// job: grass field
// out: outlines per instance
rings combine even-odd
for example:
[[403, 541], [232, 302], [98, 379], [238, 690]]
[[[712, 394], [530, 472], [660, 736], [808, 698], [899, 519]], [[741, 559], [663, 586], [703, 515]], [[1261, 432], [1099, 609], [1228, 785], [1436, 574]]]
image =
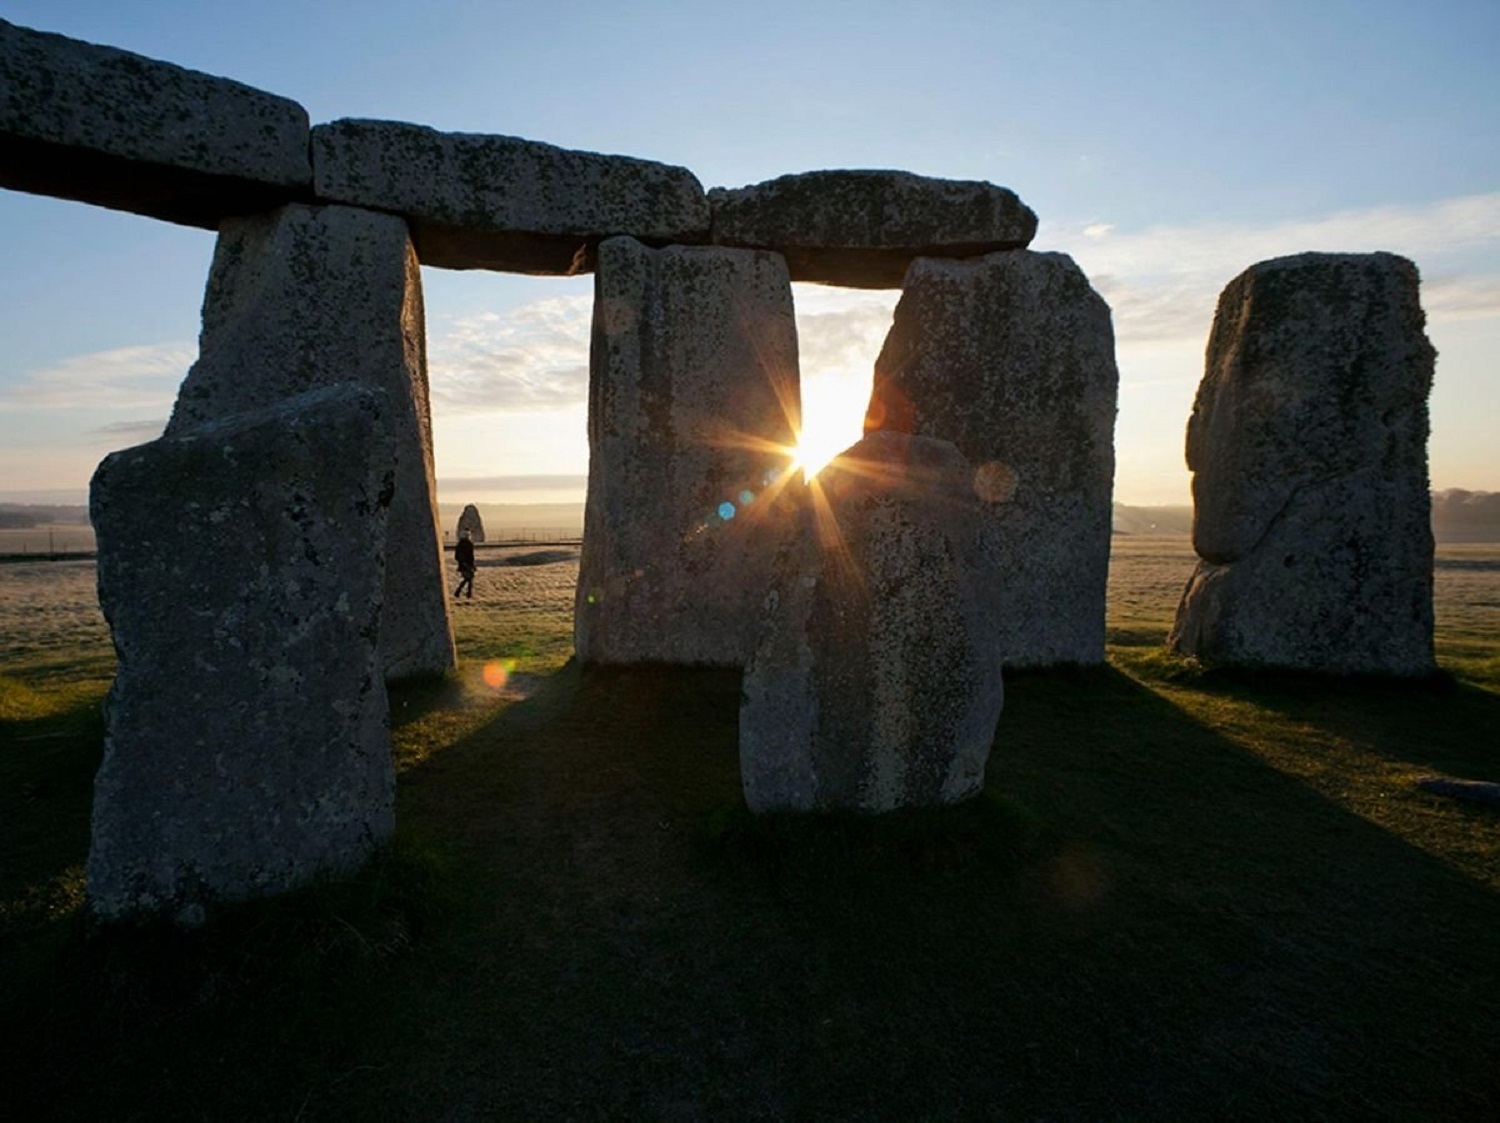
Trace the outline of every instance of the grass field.
[[956, 811], [866, 821], [750, 820], [739, 800], [736, 751], [737, 676], [720, 672], [579, 672], [568, 660], [574, 559], [515, 550], [542, 564], [481, 566], [475, 598], [453, 610], [463, 666], [452, 678], [392, 695], [401, 824], [396, 844], [356, 880], [221, 913], [201, 932], [92, 932], [79, 913], [89, 798], [112, 659], [88, 561], [0, 565], [0, 919], [5, 1117], [147, 1119], [827, 1118], [1484, 1120], [1500, 1118], [1500, 812], [1432, 797], [1411, 784], [1424, 773], [1500, 780], [1500, 547], [1440, 547], [1435, 581], [1441, 678], [1410, 684], [1204, 672], [1164, 654], [1161, 644], [1192, 559], [1185, 539], [1117, 538], [1111, 574], [1108, 667], [1010, 676], [985, 797]]

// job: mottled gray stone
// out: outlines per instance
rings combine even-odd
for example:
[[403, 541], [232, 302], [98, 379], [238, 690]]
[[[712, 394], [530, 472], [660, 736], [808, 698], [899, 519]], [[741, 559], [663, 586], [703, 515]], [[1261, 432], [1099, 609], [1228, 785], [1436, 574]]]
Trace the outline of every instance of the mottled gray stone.
[[96, 779], [86, 892], [92, 912], [107, 920], [164, 912], [191, 920], [206, 902], [268, 895], [359, 864], [393, 829], [394, 781], [386, 698], [377, 653], [387, 503], [392, 489], [392, 443], [386, 432], [383, 395], [344, 385], [326, 389], [110, 455], [92, 479], [90, 515], [97, 534], [99, 599], [112, 630], [119, 668], [108, 698], [105, 755]]
[[1067, 255], [1021, 250], [964, 261], [923, 258], [913, 263], [886, 342], [878, 358], [866, 431], [884, 428], [952, 441], [975, 468], [974, 489], [985, 505], [984, 567], [1004, 589], [1003, 609], [995, 622], [1007, 667], [1103, 662], [1118, 377], [1109, 308]]
[[793, 443], [799, 403], [796, 332], [789, 279], [779, 256], [755, 251], [681, 247], [653, 250], [623, 237], [602, 243], [596, 277], [589, 413], [590, 469], [575, 621], [575, 648], [581, 662], [742, 665], [753, 637], [754, 617], [768, 569], [776, 522], [773, 498], [790, 476], [788, 449]]
[[593, 248], [606, 237], [625, 234], [655, 244], [705, 242], [709, 223], [707, 202], [701, 184], [688, 169], [635, 158], [578, 151], [508, 136], [450, 133], [401, 122], [344, 119], [312, 129], [314, 176], [319, 198], [399, 213], [408, 218], [422, 263], [456, 269], [482, 268], [541, 274], [571, 274], [591, 269]]
[[389, 424], [396, 446], [396, 494], [391, 506], [382, 647], [387, 678], [446, 671], [455, 664], [442, 567], [441, 532], [435, 494], [420, 271], [401, 219], [352, 208], [293, 205], [269, 214], [226, 221], [221, 231], [205, 296], [199, 358], [187, 375], [166, 432], [176, 436], [204, 423], [325, 385], [348, 381], [384, 391], [390, 397]]
[[711, 240], [716, 244], [771, 249], [785, 256], [793, 280], [866, 288], [899, 288], [909, 263], [918, 256], [961, 258], [1027, 246], [1035, 234], [1038, 218], [1012, 191], [986, 182], [934, 179], [894, 170], [834, 170], [792, 175], [737, 189], [716, 188], [707, 193], [712, 216]]
[[461, 513], [456, 526], [456, 536], [460, 537], [467, 531], [472, 541], [476, 543], [483, 543], [486, 539], [482, 519], [477, 507], [473, 504], [467, 504]]
[[212, 230], [225, 216], [258, 212], [311, 194], [308, 115], [297, 103], [237, 83], [123, 51], [24, 28], [0, 20], [0, 186], [86, 202]]
[[822, 471], [797, 523], [784, 535], [763, 605], [760, 637], [745, 670], [740, 715], [741, 779], [751, 811], [840, 810], [871, 812], [955, 802], [979, 793], [1003, 701], [1001, 652], [992, 622], [1000, 589], [982, 566], [978, 502], [972, 490], [972, 468], [949, 442], [884, 431], [870, 435]]
[[1220, 296], [1206, 358], [1206, 369], [1188, 426], [1187, 459], [1194, 476], [1194, 546], [1202, 559], [1182, 598], [1168, 646], [1210, 664], [1274, 667], [1344, 673], [1426, 674], [1433, 669], [1431, 581], [1433, 558], [1427, 467], [1428, 409], [1435, 353], [1425, 336], [1415, 265], [1393, 254], [1306, 254], [1262, 262], [1231, 281]]

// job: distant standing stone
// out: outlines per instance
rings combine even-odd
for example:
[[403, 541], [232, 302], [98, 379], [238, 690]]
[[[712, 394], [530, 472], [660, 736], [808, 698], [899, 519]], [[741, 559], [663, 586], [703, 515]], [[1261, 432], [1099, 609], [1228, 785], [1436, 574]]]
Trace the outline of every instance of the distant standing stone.
[[456, 537], [462, 537], [466, 531], [474, 543], [483, 543], [485, 539], [485, 533], [481, 517], [476, 505], [470, 504], [464, 507], [456, 526]]
[[590, 467], [575, 617], [575, 648], [581, 662], [741, 666], [748, 653], [776, 534], [776, 496], [791, 480], [790, 456], [799, 410], [796, 329], [785, 263], [774, 253], [706, 247], [647, 248], [630, 238], [603, 242], [596, 275], [589, 414]]
[[863, 288], [898, 288], [911, 261], [920, 256], [962, 258], [1029, 245], [1037, 229], [1037, 217], [1011, 190], [985, 182], [938, 179], [889, 170], [829, 170], [782, 176], [766, 182], [736, 189], [716, 188], [708, 193], [714, 244], [775, 250], [786, 258], [792, 279]]
[[90, 512], [97, 533], [99, 599], [113, 633], [119, 668], [108, 699], [105, 753], [96, 781], [86, 892], [91, 910], [105, 920], [160, 913], [190, 918], [205, 902], [265, 896], [359, 864], [393, 830], [394, 782], [385, 691], [377, 652], [387, 507], [392, 493], [392, 442], [386, 431], [383, 396], [348, 386], [322, 390], [108, 456], [94, 476]]
[[1110, 309], [1067, 255], [1018, 250], [961, 262], [924, 257], [913, 263], [888, 336], [878, 358], [866, 431], [888, 429], [952, 441], [974, 467], [973, 491], [984, 503], [983, 569], [1005, 592], [995, 626], [1007, 666], [1098, 664], [1104, 660], [1105, 599], [1110, 543], [1117, 377]]
[[396, 493], [391, 505], [382, 646], [387, 678], [444, 672], [454, 665], [434, 478], [423, 302], [419, 267], [401, 218], [346, 207], [291, 206], [268, 214], [226, 220], [221, 230], [204, 300], [200, 355], [181, 387], [166, 435], [183, 435], [203, 423], [276, 402], [317, 387], [348, 381], [388, 394], [387, 423], [396, 447]]
[[1261, 262], [1231, 281], [1220, 296], [1207, 352], [1206, 369], [1188, 426], [1187, 461], [1194, 474], [1194, 546], [1201, 560], [1185, 591], [1167, 644], [1208, 664], [1419, 676], [1434, 670], [1432, 596], [1433, 545], [1427, 465], [1428, 407], [1435, 353], [1425, 334], [1416, 267], [1396, 254], [1308, 254]]
[[890, 432], [871, 433], [822, 472], [816, 482], [827, 503], [810, 498], [782, 541], [771, 583], [763, 598], [760, 637], [745, 671], [740, 716], [740, 765], [746, 802], [754, 812], [832, 810], [871, 812], [956, 802], [980, 792], [1003, 701], [1001, 651], [993, 621], [999, 589], [979, 561], [980, 532], [972, 469], [950, 443]]

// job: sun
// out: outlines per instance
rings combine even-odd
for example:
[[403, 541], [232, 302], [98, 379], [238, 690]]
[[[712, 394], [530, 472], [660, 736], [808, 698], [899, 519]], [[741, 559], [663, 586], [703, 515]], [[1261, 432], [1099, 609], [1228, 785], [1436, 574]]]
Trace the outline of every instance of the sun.
[[864, 420], [871, 392], [873, 372], [844, 369], [803, 374], [801, 381], [801, 406], [802, 428], [793, 456], [793, 467], [802, 469], [805, 482], [810, 482], [832, 459], [862, 438]]

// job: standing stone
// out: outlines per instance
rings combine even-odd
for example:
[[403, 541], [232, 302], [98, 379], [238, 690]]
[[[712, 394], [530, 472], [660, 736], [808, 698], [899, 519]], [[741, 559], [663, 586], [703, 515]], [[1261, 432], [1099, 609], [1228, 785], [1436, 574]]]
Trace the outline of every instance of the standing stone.
[[396, 491], [389, 518], [386, 608], [381, 630], [383, 664], [388, 679], [449, 670], [455, 662], [447, 608], [433, 467], [423, 308], [419, 267], [401, 219], [350, 208], [294, 205], [270, 214], [227, 220], [220, 233], [204, 302], [200, 355], [184, 382], [166, 432], [171, 437], [226, 415], [269, 404], [319, 386], [348, 381], [386, 392], [390, 402], [388, 420], [396, 448]]
[[473, 503], [465, 506], [458, 520], [456, 528], [456, 537], [461, 537], [467, 531], [471, 539], [476, 544], [485, 542], [485, 534], [482, 520], [477, 507]]
[[775, 497], [791, 476], [790, 455], [799, 416], [797, 345], [790, 283], [781, 257], [757, 251], [680, 247], [652, 250], [622, 237], [601, 244], [596, 276], [589, 407], [590, 471], [575, 618], [575, 648], [581, 662], [743, 666], [774, 543]]
[[1168, 645], [1205, 663], [1334, 672], [1420, 675], [1433, 671], [1432, 541], [1427, 466], [1428, 406], [1436, 353], [1425, 335], [1417, 268], [1399, 255], [1307, 254], [1257, 263], [1228, 284], [1220, 297], [1207, 350], [1206, 369], [1187, 429], [1187, 462], [1194, 475], [1194, 546], [1201, 560], [1185, 591]]
[[869, 435], [822, 471], [799, 521], [785, 537], [764, 603], [760, 638], [745, 670], [740, 717], [741, 780], [750, 810], [847, 810], [870, 812], [955, 802], [979, 793], [1003, 701], [1001, 653], [993, 623], [998, 587], [982, 566], [979, 513], [971, 468], [949, 442], [883, 431]]
[[889, 335], [876, 363], [874, 388], [865, 430], [891, 429], [950, 440], [975, 467], [974, 490], [985, 502], [984, 571], [1004, 589], [1003, 607], [995, 623], [1007, 667], [1103, 663], [1114, 460], [1113, 439], [1118, 378], [1109, 308], [1067, 255], [1015, 250], [964, 262], [921, 258], [911, 266]]
[[120, 50], [0, 22], [0, 186], [108, 207], [213, 230], [226, 216], [259, 212], [310, 195], [312, 183], [308, 114], [295, 102], [231, 81]]
[[113, 633], [119, 668], [107, 702], [106, 752], [96, 780], [86, 893], [93, 913], [108, 920], [161, 912], [189, 918], [204, 902], [268, 895], [359, 864], [393, 829], [394, 785], [386, 695], [377, 654], [386, 516], [394, 481], [383, 395], [345, 385], [329, 388], [114, 454], [104, 460], [91, 482], [91, 516], [98, 538], [98, 596]]

